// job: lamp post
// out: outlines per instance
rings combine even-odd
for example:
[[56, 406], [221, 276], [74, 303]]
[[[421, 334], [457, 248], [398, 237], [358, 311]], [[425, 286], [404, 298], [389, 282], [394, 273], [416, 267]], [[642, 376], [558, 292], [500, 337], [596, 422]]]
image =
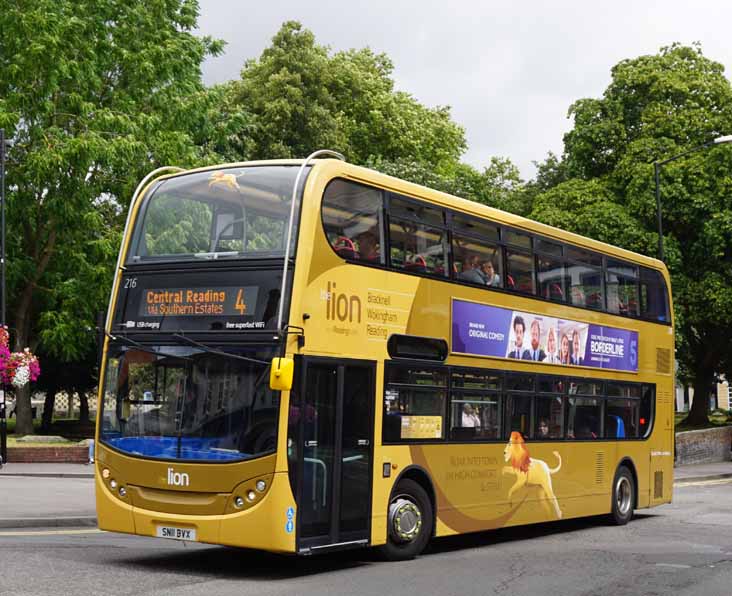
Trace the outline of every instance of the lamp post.
[[[6, 326], [6, 261], [5, 214], [5, 166], [6, 144], [4, 129], [0, 129], [0, 248], [0, 325]], [[4, 384], [0, 384], [0, 468], [7, 459], [7, 432], [6, 409], [6, 394]]]
[[663, 242], [662, 219], [661, 207], [660, 186], [660, 173], [661, 167], [669, 163], [677, 160], [691, 153], [719, 144], [732, 143], [732, 134], [719, 137], [664, 160], [654, 162], [655, 190], [657, 213], [658, 235], [658, 255], [660, 260], [664, 261]]

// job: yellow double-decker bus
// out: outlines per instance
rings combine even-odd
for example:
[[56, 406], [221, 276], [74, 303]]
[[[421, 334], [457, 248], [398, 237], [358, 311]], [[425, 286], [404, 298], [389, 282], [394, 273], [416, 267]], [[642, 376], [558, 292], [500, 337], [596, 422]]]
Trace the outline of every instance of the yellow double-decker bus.
[[301, 554], [372, 545], [392, 560], [414, 557], [434, 537], [607, 513], [618, 525], [630, 521], [634, 510], [671, 502], [673, 455], [673, 323], [667, 268], [659, 261], [346, 163], [326, 151], [327, 159], [241, 163], [186, 171], [156, 172], [141, 183], [131, 203], [108, 313], [96, 443], [96, 496], [99, 525], [103, 530]]

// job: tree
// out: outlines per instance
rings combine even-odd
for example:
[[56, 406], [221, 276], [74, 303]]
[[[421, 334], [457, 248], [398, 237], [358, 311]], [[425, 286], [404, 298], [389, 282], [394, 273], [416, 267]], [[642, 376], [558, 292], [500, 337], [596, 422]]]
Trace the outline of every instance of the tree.
[[[220, 52], [222, 43], [193, 35], [199, 6], [195, 0], [28, 0], [22, 3], [5, 2], [0, 15], [0, 121], [13, 143], [8, 162], [8, 310], [16, 347], [43, 345], [41, 351], [64, 360], [80, 359], [87, 353], [93, 339], [86, 329], [94, 327], [96, 310], [106, 302], [124, 209], [138, 180], [153, 167], [164, 163], [191, 164], [206, 159], [211, 147], [198, 147], [189, 130], [215, 98], [201, 86], [200, 65], [206, 56]], [[16, 433], [32, 433], [29, 391], [18, 392]], [[221, 130], [220, 122], [210, 127]]]
[[[652, 161], [665, 159], [732, 131], [732, 88], [722, 65], [703, 56], [700, 46], [671, 45], [655, 55], [621, 61], [612, 69], [612, 80], [601, 98], [580, 99], [568, 111], [574, 119], [574, 128], [564, 136], [565, 149], [561, 164], [547, 164], [547, 180], [556, 175], [562, 183], [536, 197], [533, 211], [534, 217], [629, 248], [655, 256], [656, 233], [656, 212]], [[722, 145], [669, 164], [662, 171], [663, 218], [667, 263], [672, 275], [676, 310], [677, 356], [685, 374], [693, 380], [696, 397], [687, 421], [695, 426], [707, 420], [709, 390], [717, 373], [727, 371], [732, 344], [732, 191], [732, 151]]]
[[230, 84], [230, 103], [245, 109], [251, 116], [252, 154], [258, 159], [302, 157], [321, 147], [342, 151], [351, 162], [364, 164], [372, 157], [394, 162], [407, 160], [430, 165], [436, 173], [447, 174], [454, 171], [466, 146], [463, 129], [452, 121], [448, 107], [427, 108], [406, 93], [395, 91], [392, 78], [393, 64], [385, 54], [375, 54], [368, 48], [331, 54], [328, 48], [317, 44], [314, 35], [296, 22], [285, 22], [259, 59], [246, 61], [239, 80]]
[[372, 157], [366, 162], [367, 166], [380, 172], [466, 199], [515, 213], [520, 212], [517, 199], [523, 184], [516, 166], [507, 159], [492, 157], [490, 165], [481, 172], [467, 164], [459, 163], [449, 175], [438, 174], [427, 165], [413, 160], [391, 161]]

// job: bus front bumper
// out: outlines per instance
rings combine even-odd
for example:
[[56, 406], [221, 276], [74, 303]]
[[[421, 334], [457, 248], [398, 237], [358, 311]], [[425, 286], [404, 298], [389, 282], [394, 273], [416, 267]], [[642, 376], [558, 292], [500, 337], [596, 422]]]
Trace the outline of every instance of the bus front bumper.
[[258, 549], [286, 553], [294, 553], [296, 545], [295, 536], [296, 511], [287, 473], [282, 472], [273, 474], [272, 484], [266, 495], [256, 504], [242, 511], [218, 515], [195, 515], [155, 511], [135, 506], [112, 490], [97, 471], [95, 478], [97, 513], [99, 528], [103, 530], [146, 536]]

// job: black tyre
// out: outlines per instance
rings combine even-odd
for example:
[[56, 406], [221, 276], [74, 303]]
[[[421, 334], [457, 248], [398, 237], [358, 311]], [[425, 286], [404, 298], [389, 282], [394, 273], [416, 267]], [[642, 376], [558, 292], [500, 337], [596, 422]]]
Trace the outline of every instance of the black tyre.
[[418, 555], [422, 552], [432, 536], [434, 521], [434, 515], [430, 499], [425, 490], [415, 481], [408, 479], [402, 479], [397, 485], [392, 493], [387, 514], [387, 543], [379, 548], [380, 555], [387, 560], [395, 561], [411, 559]]
[[634, 510], [636, 495], [636, 487], [630, 470], [624, 466], [620, 466], [617, 471], [613, 482], [612, 493], [612, 498], [611, 521], [617, 525], [626, 525], [632, 518]]

